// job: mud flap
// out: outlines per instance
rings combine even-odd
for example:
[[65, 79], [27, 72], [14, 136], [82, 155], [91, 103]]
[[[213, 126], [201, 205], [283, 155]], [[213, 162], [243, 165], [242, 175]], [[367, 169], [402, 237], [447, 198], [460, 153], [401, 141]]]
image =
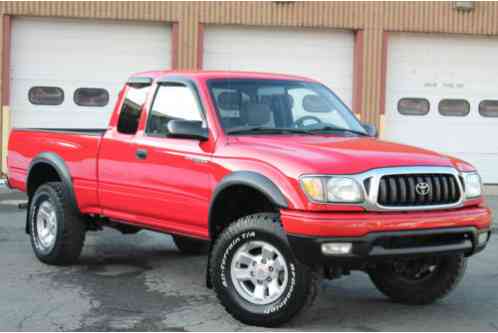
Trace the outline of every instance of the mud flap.
[[207, 263], [206, 270], [206, 287], [209, 289], [213, 289], [212, 280], [211, 282], [210, 275], [210, 268], [211, 256], [213, 244], [215, 242], [211, 241], [209, 247]]

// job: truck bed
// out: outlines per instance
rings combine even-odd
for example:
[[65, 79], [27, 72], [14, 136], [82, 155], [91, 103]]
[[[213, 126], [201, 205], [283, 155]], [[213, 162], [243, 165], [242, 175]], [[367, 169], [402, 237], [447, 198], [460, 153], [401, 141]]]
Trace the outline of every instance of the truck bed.
[[11, 186], [22, 191], [27, 191], [26, 183], [29, 170], [33, 160], [42, 154], [58, 155], [70, 172], [77, 197], [78, 206], [81, 210], [98, 205], [97, 192], [97, 158], [101, 140], [106, 131], [105, 129], [72, 129], [67, 128], [53, 129], [40, 129], [30, 128], [28, 129], [13, 129], [10, 136], [8, 152], [9, 182]]
[[49, 128], [51, 129], [43, 128], [18, 128], [20, 129], [16, 129], [16, 131], [20, 131], [41, 132], [54, 132], [63, 133], [78, 134], [96, 136], [101, 136], [105, 135], [106, 129], [91, 129], [69, 128]]

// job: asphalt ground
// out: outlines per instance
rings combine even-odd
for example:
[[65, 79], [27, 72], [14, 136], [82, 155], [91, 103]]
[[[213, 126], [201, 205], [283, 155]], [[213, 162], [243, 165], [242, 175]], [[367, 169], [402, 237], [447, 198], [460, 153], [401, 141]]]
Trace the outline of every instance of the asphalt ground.
[[[123, 235], [111, 229], [100, 232], [89, 232], [80, 262], [72, 267], [53, 267], [42, 264], [34, 257], [28, 237], [24, 232], [25, 210], [18, 209], [17, 204], [25, 199], [22, 194], [0, 191], [0, 331], [58, 331], [62, 330], [79, 331], [157, 331], [238, 330], [251, 331], [264, 329], [246, 326], [231, 318], [219, 304], [213, 291], [205, 287], [205, 257], [183, 255], [176, 249], [170, 236], [144, 231], [134, 235]], [[467, 273], [459, 286], [450, 296], [435, 304], [421, 307], [401, 305], [389, 301], [376, 290], [365, 274], [357, 272], [338, 280], [322, 282], [314, 306], [285, 326], [281, 330], [372, 331], [498, 331], [498, 242], [495, 234], [484, 252], [470, 258]], [[488, 202], [498, 213], [498, 197], [488, 197]]]

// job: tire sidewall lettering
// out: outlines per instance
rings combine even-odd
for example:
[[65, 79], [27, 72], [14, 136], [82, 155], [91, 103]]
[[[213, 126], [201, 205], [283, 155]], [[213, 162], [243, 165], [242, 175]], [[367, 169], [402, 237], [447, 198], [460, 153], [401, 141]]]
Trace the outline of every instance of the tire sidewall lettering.
[[244, 240], [252, 239], [256, 238], [256, 231], [249, 231], [240, 234], [235, 237], [230, 243], [225, 250], [221, 261], [220, 268], [220, 274], [222, 285], [226, 288], [228, 288], [227, 277], [226, 279], [227, 273], [227, 264], [230, 257], [231, 259], [231, 254], [238, 244], [242, 244]]
[[291, 299], [293, 295], [295, 289], [296, 281], [296, 268], [294, 263], [290, 263], [289, 266], [290, 280], [289, 278], [290, 285], [288, 290], [284, 298], [278, 301], [277, 303], [269, 305], [263, 312], [265, 314], [269, 314], [277, 312], [286, 306]]

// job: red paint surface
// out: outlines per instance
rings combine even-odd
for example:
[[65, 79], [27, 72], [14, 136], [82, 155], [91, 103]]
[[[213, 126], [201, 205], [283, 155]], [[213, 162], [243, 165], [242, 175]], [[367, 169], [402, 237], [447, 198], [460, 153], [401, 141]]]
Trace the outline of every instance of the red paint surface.
[[441, 228], [463, 227], [472, 226], [482, 229], [488, 228], [491, 222], [489, 209], [480, 207], [472, 207], [446, 211], [430, 211], [406, 213], [341, 213], [303, 212], [287, 210], [281, 210], [281, 218], [286, 231], [291, 234], [327, 237], [327, 236], [344, 237], [360, 237], [373, 232], [405, 231], [426, 229]]
[[[157, 77], [181, 74], [190, 78], [197, 84], [209, 125], [209, 141], [202, 141], [150, 137], [143, 134], [151, 96], [142, 113], [137, 135], [126, 135], [118, 133], [115, 128], [124, 93], [120, 93], [108, 130], [104, 137], [42, 131], [13, 130], [10, 138], [8, 163], [10, 184], [22, 191], [26, 190], [27, 171], [32, 158], [42, 152], [54, 152], [64, 158], [72, 177], [79, 208], [84, 213], [100, 214], [119, 220], [166, 232], [177, 233], [208, 239], [208, 211], [214, 189], [223, 177], [234, 171], [251, 171], [259, 173], [272, 180], [287, 199], [289, 207], [281, 212], [284, 225], [288, 232], [309, 235], [332, 236], [349, 236], [384, 230], [405, 230], [465, 226], [489, 227], [490, 213], [483, 205], [481, 199], [471, 201], [463, 208], [450, 211], [399, 213], [379, 213], [365, 212], [360, 206], [346, 205], [314, 204], [309, 202], [299, 186], [298, 177], [304, 174], [354, 174], [381, 167], [424, 166], [450, 166], [465, 171], [472, 170], [472, 166], [462, 161], [425, 150], [364, 137], [350, 138], [328, 135], [305, 136], [284, 135], [226, 136], [220, 126], [206, 86], [206, 80], [212, 78], [242, 77], [309, 80], [300, 77], [266, 74], [227, 72], [153, 72], [146, 75]], [[146, 160], [138, 160], [134, 154], [138, 148], [146, 148], [149, 152]], [[192, 159], [202, 159], [205, 163], [198, 163]]]

